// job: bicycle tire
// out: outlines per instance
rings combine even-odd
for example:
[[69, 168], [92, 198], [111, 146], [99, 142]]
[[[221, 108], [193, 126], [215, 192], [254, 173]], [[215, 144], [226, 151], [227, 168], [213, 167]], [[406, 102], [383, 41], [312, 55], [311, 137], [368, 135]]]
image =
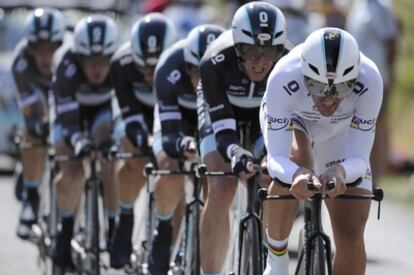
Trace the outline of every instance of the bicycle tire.
[[317, 238], [313, 241], [311, 249], [311, 259], [310, 257], [311, 263], [311, 269], [309, 274], [314, 275], [325, 275], [326, 273], [326, 269], [325, 262], [326, 256], [323, 239], [319, 238]]
[[23, 172], [21, 169], [20, 171], [18, 170], [23, 168], [17, 168], [20, 165], [17, 165], [16, 167], [16, 171], [17, 170], [14, 175], [14, 183], [15, 181], [14, 190], [15, 197], [20, 203], [21, 201], [22, 203], [25, 190], [24, 192], [24, 185]]
[[240, 248], [239, 265], [238, 275], [254, 275], [263, 273], [263, 269], [261, 257], [261, 242], [259, 233], [260, 227], [257, 221], [253, 219], [248, 219], [245, 225], [242, 226], [241, 231], [242, 232], [239, 238], [241, 242]]
[[298, 263], [297, 267], [295, 271], [295, 275], [304, 275], [306, 274], [305, 269], [306, 264], [305, 247], [305, 239], [304, 230], [303, 227], [300, 231], [299, 235], [298, 248]]
[[100, 258], [99, 235], [99, 205], [98, 201], [99, 187], [99, 180], [92, 179], [87, 181], [86, 200], [86, 233], [86, 241], [87, 263], [88, 267], [86, 270], [89, 275], [100, 275]]
[[193, 204], [194, 207], [190, 207], [187, 214], [186, 224], [185, 249], [184, 275], [200, 275], [200, 246], [199, 225], [200, 209], [197, 204]]

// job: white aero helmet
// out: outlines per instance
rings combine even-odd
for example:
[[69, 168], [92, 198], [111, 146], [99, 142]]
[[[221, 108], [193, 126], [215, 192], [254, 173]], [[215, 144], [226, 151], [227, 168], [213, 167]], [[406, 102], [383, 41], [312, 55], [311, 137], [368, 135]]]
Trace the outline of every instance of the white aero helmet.
[[301, 61], [302, 71], [305, 77], [305, 83], [308, 89], [313, 95], [320, 96], [331, 95], [340, 97], [344, 97], [350, 93], [355, 85], [355, 81], [359, 73], [360, 57], [360, 53], [358, 45], [355, 39], [346, 31], [336, 28], [322, 28], [310, 34], [302, 46]]
[[142, 67], [148, 67], [153, 68], [155, 67], [162, 52], [169, 47], [176, 41], [177, 37], [176, 29], [172, 22], [167, 17], [160, 13], [149, 13], [137, 21], [134, 25], [132, 29], [130, 41], [131, 41], [131, 50], [133, 59], [136, 64]]
[[222, 27], [212, 24], [206, 24], [195, 27], [191, 30], [186, 39], [186, 46], [184, 49], [184, 58], [187, 63], [198, 67], [201, 59], [210, 43], [212, 42], [225, 31]]
[[75, 26], [74, 35], [74, 47], [73, 49], [74, 53], [85, 56], [111, 56], [117, 48], [118, 32], [114, 20], [107, 16], [103, 15], [92, 15], [84, 18]]
[[267, 58], [271, 58], [276, 61], [282, 54], [286, 40], [286, 27], [285, 18], [282, 12], [275, 6], [265, 2], [250, 2], [240, 7], [236, 12], [233, 18], [232, 25], [232, 35], [236, 50], [236, 52], [241, 59], [253, 59], [263, 55]]
[[62, 14], [59, 10], [52, 8], [37, 8], [29, 14], [25, 22], [25, 36], [29, 43], [43, 43], [41, 42], [50, 43], [61, 43], [63, 39], [66, 28], [66, 23], [64, 18]]

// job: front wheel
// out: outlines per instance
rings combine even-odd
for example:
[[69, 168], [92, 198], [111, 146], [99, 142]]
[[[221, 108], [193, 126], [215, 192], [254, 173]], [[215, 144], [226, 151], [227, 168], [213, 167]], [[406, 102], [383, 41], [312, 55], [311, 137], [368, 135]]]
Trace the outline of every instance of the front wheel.
[[185, 270], [184, 275], [200, 275], [200, 244], [199, 227], [199, 223], [200, 209], [198, 205], [193, 205], [193, 207], [188, 209], [186, 224], [185, 247], [185, 261], [184, 268]]
[[261, 248], [260, 229], [259, 222], [253, 219], [249, 219], [242, 225], [240, 237], [239, 239], [240, 243], [240, 248], [239, 265], [238, 275], [251, 275], [262, 274], [263, 272]]
[[326, 268], [325, 263], [326, 255], [324, 247], [324, 243], [322, 239], [320, 238], [316, 238], [313, 242], [311, 250], [311, 259], [310, 257], [311, 265], [311, 269], [309, 274], [316, 275], [325, 275], [326, 273]]

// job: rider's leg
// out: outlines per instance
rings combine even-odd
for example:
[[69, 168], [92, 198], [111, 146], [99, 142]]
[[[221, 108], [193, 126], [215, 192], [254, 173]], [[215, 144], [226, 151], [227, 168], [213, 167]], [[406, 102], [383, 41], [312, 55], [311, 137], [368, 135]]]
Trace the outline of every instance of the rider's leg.
[[[154, 192], [157, 210], [157, 217], [158, 221], [157, 230], [158, 235], [154, 238], [152, 254], [150, 262], [150, 271], [155, 274], [166, 274], [169, 268], [170, 249], [171, 249], [173, 234], [173, 226], [172, 221], [174, 214], [174, 212], [184, 195], [184, 176], [166, 176], [162, 177], [158, 176], [155, 180], [155, 192]], [[156, 156], [159, 170], [177, 171], [179, 168], [178, 161], [169, 157], [161, 150]]]
[[[266, 268], [264, 275], [283, 275], [288, 274], [289, 257], [287, 251], [288, 240], [298, 209], [298, 203], [296, 200], [288, 201], [284, 201], [268, 201], [264, 203], [266, 217], [265, 218], [267, 227], [267, 239], [269, 251]], [[295, 129], [293, 137], [291, 156], [292, 160], [301, 167], [305, 167], [309, 169], [313, 168], [312, 147], [305, 133], [300, 130]], [[290, 194], [289, 189], [283, 188], [273, 181], [268, 190], [270, 195], [286, 195]]]
[[[229, 209], [233, 199], [237, 186], [237, 180], [233, 177], [208, 177], [208, 190], [207, 199], [203, 208], [201, 218], [200, 232], [201, 244], [201, 260], [202, 270], [207, 273], [220, 273], [226, 256], [229, 239], [230, 224], [229, 223]], [[221, 155], [217, 151], [213, 151], [204, 156], [204, 162], [207, 166], [209, 171], [231, 171], [230, 164], [225, 162]]]
[[[117, 192], [115, 176], [115, 166], [113, 162], [108, 160], [104, 157], [100, 157], [101, 172], [104, 194], [105, 205], [106, 209], [108, 224], [108, 239], [110, 239], [112, 235], [115, 226], [115, 222], [117, 215]], [[112, 130], [113, 126], [111, 110], [107, 107], [104, 107], [96, 116], [94, 119], [90, 130], [92, 138], [96, 146], [102, 146], [108, 143], [111, 138]]]
[[[22, 149], [20, 150], [23, 169], [23, 178], [24, 182], [25, 196], [23, 199], [23, 207], [20, 216], [20, 221], [26, 224], [32, 224], [36, 222], [39, 203], [39, 199], [38, 188], [43, 175], [45, 162], [46, 146], [29, 149]], [[47, 121], [47, 106], [45, 103], [43, 94], [39, 92], [37, 96], [37, 100], [33, 103], [25, 106], [21, 106], [22, 113], [24, 114], [26, 127], [24, 129], [22, 146], [26, 145], [25, 144], [38, 146], [46, 139], [47, 129], [35, 129], [36, 125], [40, 125], [44, 120]], [[18, 235], [24, 238], [26, 234], [19, 234], [20, 233], [25, 233], [18, 231]]]
[[[70, 242], [73, 234], [74, 214], [78, 206], [82, 191], [83, 172], [83, 168], [80, 161], [72, 161], [64, 163], [66, 162], [59, 163], [60, 171], [56, 178], [56, 187], [57, 203], [62, 225], [58, 233], [56, 240], [56, 245], [54, 249], [53, 256], [55, 264], [64, 267], [72, 266]], [[72, 155], [73, 151], [65, 142], [62, 138], [55, 146], [57, 156], [58, 155]]]
[[[24, 187], [26, 192], [26, 196], [24, 199], [23, 210], [21, 214], [20, 220], [25, 223], [32, 223], [36, 222], [37, 218], [37, 213], [39, 202], [38, 188], [43, 175], [45, 162], [46, 148], [44, 147], [37, 147], [39, 148], [27, 149], [21, 149], [21, 157], [23, 168]], [[34, 145], [41, 144], [43, 139], [36, 137], [25, 131], [24, 136], [24, 140], [23, 144]]]
[[[145, 182], [143, 171], [144, 166], [148, 162], [148, 158], [135, 158], [124, 161], [121, 161], [119, 168], [117, 172], [118, 180], [117, 179], [119, 199], [118, 203], [120, 211], [119, 221], [114, 233], [112, 241], [111, 262], [111, 266], [115, 268], [121, 268], [129, 262], [130, 255], [132, 251], [132, 234], [134, 222], [134, 204], [137, 197]], [[126, 152], [137, 153], [141, 151], [136, 147], [125, 137], [121, 139], [121, 146]]]
[[[369, 213], [370, 201], [344, 200], [325, 200], [330, 215], [336, 248], [336, 253], [334, 257], [333, 266], [333, 272], [335, 275], [350, 274], [360, 275], [365, 274], [366, 260], [366, 255], [364, 243], [364, 230]], [[349, 188], [346, 193], [349, 194], [370, 194], [370, 190], [359, 188]]]

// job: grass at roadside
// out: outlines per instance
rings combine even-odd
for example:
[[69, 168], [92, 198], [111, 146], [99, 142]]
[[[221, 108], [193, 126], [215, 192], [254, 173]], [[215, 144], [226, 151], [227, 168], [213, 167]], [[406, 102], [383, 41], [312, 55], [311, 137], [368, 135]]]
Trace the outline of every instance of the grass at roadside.
[[396, 81], [394, 90], [390, 97], [391, 101], [389, 106], [391, 114], [390, 120], [391, 142], [402, 151], [414, 159], [414, 131], [413, 127], [414, 115], [414, 32], [414, 18], [411, 13], [414, 9], [414, 1], [410, 0], [394, 0], [394, 7], [402, 22], [403, 30], [399, 39], [399, 49], [396, 74]]
[[390, 176], [386, 177], [381, 181], [379, 185], [384, 191], [385, 196], [383, 200], [392, 201], [405, 208], [406, 208], [412, 212], [414, 212], [414, 173], [411, 177], [405, 176]]

